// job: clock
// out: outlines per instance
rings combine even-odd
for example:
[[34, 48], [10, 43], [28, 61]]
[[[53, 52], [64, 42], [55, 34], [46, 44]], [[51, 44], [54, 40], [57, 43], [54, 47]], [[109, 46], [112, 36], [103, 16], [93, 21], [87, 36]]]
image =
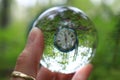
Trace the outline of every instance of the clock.
[[67, 52], [71, 51], [76, 47], [74, 46], [78, 44], [77, 41], [78, 43], [77, 36], [77, 35], [74, 29], [66, 27], [61, 27], [63, 28], [59, 28], [56, 33], [55, 35], [54, 42], [55, 47], [59, 50], [63, 52]]

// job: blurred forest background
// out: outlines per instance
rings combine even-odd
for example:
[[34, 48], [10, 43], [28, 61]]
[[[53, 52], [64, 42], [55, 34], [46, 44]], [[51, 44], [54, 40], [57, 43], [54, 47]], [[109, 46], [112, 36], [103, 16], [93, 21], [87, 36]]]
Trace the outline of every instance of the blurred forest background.
[[95, 25], [98, 32], [98, 45], [96, 54], [92, 62], [92, 63], [94, 66], [94, 68], [89, 80], [120, 80], [120, 0], [0, 0], [0, 80], [9, 80], [10, 74], [14, 67], [18, 56], [23, 49], [27, 38], [28, 31], [35, 18], [38, 16], [41, 11], [52, 6], [63, 5], [67, 5], [77, 7], [85, 12], [91, 19]]

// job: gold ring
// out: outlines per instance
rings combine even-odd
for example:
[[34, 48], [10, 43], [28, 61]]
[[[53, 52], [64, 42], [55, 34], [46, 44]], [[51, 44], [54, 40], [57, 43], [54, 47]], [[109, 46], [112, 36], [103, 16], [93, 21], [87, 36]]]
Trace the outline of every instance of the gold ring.
[[27, 75], [21, 72], [17, 71], [13, 71], [11, 75], [12, 77], [17, 78], [22, 78], [26, 80], [36, 80], [34, 77], [30, 76]]

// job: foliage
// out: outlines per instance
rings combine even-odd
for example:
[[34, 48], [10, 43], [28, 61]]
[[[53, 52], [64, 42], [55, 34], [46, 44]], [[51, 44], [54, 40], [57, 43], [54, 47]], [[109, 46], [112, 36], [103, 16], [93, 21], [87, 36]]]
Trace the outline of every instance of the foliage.
[[[120, 64], [117, 62], [117, 65], [113, 64], [116, 63], [114, 59], [114, 55], [115, 57], [119, 52], [120, 51], [116, 52], [116, 48], [118, 48], [119, 50], [120, 46], [116, 46], [118, 45], [120, 44], [118, 44], [116, 45], [116, 42], [118, 39], [115, 40], [114, 37], [120, 35], [118, 34], [113, 34], [117, 32], [117, 33], [120, 31], [116, 31], [119, 29], [116, 29], [117, 20], [118, 16], [117, 18], [114, 14], [112, 14], [107, 11], [102, 12], [104, 13], [99, 13], [98, 11], [97, 15], [93, 18], [93, 20], [96, 26], [98, 33], [99, 38], [97, 50], [95, 57], [93, 61], [94, 67], [95, 65], [93, 73], [90, 79], [91, 80], [118, 80], [120, 79], [119, 75], [120, 77]], [[109, 17], [108, 18], [102, 17], [102, 15], [106, 15], [106, 13]], [[119, 60], [119, 59], [120, 58], [116, 57], [116, 61], [120, 61]], [[108, 10], [110, 9], [105, 9]], [[104, 8], [106, 8], [105, 6]], [[117, 27], [119, 27], [118, 25]], [[118, 54], [117, 56], [119, 56]]]
[[20, 22], [16, 22], [14, 23], [9, 25], [8, 28], [4, 29], [0, 29], [0, 60], [1, 58], [0, 63], [0, 70], [1, 74], [0, 72], [0, 77], [5, 77], [7, 72], [8, 76], [12, 70], [13, 68], [14, 70], [14, 66], [16, 62], [17, 57], [23, 48], [24, 47], [25, 39], [25, 33], [26, 35], [25, 31], [26, 33], [25, 29], [26, 31], [24, 24], [23, 26]]

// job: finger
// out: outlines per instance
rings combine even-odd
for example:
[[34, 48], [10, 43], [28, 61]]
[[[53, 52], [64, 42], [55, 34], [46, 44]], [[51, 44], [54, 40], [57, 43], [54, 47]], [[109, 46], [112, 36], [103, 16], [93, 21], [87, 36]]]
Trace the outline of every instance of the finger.
[[42, 66], [39, 72], [38, 71], [37, 78], [35, 79], [40, 80], [55, 80], [55, 73], [50, 71], [47, 69], [43, 67]]
[[71, 80], [87, 80], [92, 70], [92, 66], [93, 65], [89, 64], [87, 65], [79, 70], [80, 71], [77, 71], [73, 77], [73, 79]]
[[69, 74], [57, 73], [56, 74], [56, 79], [54, 80], [71, 80], [74, 74], [74, 73]]
[[51, 71], [43, 67], [41, 67], [40, 71], [39, 71], [37, 76], [37, 80], [41, 80], [39, 79], [44, 80], [71, 80], [74, 74], [75, 73], [69, 74], [64, 74], [55, 72], [51, 72]]
[[36, 77], [37, 73], [38, 65], [39, 65], [39, 61], [41, 58], [43, 51], [43, 47], [44, 45], [43, 42], [44, 44], [43, 39], [43, 35], [40, 29], [36, 28], [33, 28], [30, 33], [28, 37], [28, 40], [25, 48], [18, 58], [18, 61], [17, 59], [15, 70], [18, 71], [19, 71], [31, 76]]

